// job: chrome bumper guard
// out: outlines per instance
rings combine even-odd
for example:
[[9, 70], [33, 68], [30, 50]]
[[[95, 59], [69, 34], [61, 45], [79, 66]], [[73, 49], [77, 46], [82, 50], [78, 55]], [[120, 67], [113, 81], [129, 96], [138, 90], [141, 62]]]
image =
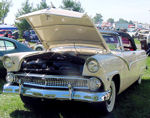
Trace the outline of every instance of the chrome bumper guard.
[[24, 87], [23, 85], [17, 86], [16, 86], [9, 84], [5, 84], [3, 88], [3, 92], [6, 93], [17, 93], [21, 94], [25, 96], [35, 97], [42, 98], [52, 99], [65, 100], [73, 100], [77, 101], [94, 102], [100, 102], [108, 100], [110, 96], [110, 92], [109, 91], [103, 92], [90, 92], [78, 91], [62, 90], [51, 90], [35, 88]]

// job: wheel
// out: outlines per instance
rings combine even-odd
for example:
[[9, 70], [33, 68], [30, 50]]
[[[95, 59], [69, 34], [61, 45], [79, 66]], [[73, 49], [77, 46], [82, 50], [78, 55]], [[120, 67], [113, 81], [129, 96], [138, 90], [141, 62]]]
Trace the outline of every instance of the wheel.
[[140, 85], [142, 83], [142, 79], [140, 75], [139, 79], [135, 82], [136, 85]]
[[115, 103], [116, 97], [116, 87], [114, 81], [112, 81], [110, 87], [110, 96], [109, 100], [106, 101], [102, 103], [102, 109], [104, 113], [109, 113], [113, 111]]
[[34, 50], [39, 51], [43, 51], [43, 48], [39, 47], [38, 47]]
[[150, 56], [150, 47], [146, 52], [147, 55]]
[[140, 77], [137, 82], [138, 82], [139, 86], [142, 82], [142, 81], [141, 77]]

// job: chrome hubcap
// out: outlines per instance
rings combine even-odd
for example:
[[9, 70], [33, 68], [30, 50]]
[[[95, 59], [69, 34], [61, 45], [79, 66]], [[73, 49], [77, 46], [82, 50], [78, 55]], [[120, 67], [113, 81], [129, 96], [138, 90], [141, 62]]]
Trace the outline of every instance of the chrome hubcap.
[[111, 112], [113, 109], [115, 102], [116, 92], [114, 83], [112, 83], [110, 87], [110, 97], [108, 101], [107, 100], [106, 105], [108, 112]]

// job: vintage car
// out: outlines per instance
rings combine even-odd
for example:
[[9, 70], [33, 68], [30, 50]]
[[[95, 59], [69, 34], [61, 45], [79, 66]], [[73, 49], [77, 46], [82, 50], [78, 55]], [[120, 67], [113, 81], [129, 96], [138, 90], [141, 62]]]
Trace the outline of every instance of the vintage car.
[[39, 51], [44, 51], [45, 50], [44, 47], [41, 42], [40, 42], [36, 43], [36, 44], [33, 48], [34, 50]]
[[30, 48], [29, 48], [23, 44], [19, 42], [16, 40], [6, 37], [0, 37], [0, 79], [5, 78], [6, 74], [6, 70], [3, 66], [2, 61], [2, 57], [6, 54], [14, 53], [21, 52], [25, 52], [34, 51]]
[[140, 83], [142, 74], [146, 67], [146, 55], [145, 51], [141, 50], [136, 51], [124, 50], [121, 38], [112, 35], [108, 33], [105, 34], [107, 41], [105, 41], [101, 34], [98, 30], [94, 25], [91, 19], [85, 14], [66, 10], [58, 9], [52, 9], [46, 9], [27, 14], [20, 17], [17, 19], [26, 19], [30, 24], [38, 36], [47, 51], [34, 52], [30, 52], [19, 54], [8, 54], [3, 57], [3, 63], [8, 72], [6, 79], [8, 83], [4, 85], [3, 92], [8, 93], [19, 93], [22, 100], [26, 105], [37, 104], [34, 102], [38, 99], [39, 100], [49, 99], [51, 101], [55, 100], [60, 101], [75, 101], [93, 103], [98, 106], [98, 110], [102, 110], [107, 113], [112, 111], [114, 107], [115, 103], [116, 96], [133, 84], [133, 83], [138, 81]]
[[138, 33], [138, 38], [139, 40], [143, 39], [147, 39], [150, 35], [150, 31], [148, 30], [140, 30]]
[[12, 31], [10, 30], [0, 30], [0, 37], [4, 37], [7, 31], [8, 33], [8, 37], [10, 38], [14, 38], [13, 34], [12, 36]]

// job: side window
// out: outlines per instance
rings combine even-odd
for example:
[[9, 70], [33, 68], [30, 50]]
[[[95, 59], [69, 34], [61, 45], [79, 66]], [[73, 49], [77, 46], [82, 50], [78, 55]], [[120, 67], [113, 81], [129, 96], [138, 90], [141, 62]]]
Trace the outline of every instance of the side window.
[[0, 40], [0, 51], [5, 51], [6, 50], [4, 41]]
[[132, 49], [131, 41], [126, 37], [121, 37], [122, 39], [123, 46], [125, 51], [132, 51], [133, 47]]
[[6, 50], [10, 51], [8, 50], [12, 50], [15, 49], [15, 46], [12, 42], [6, 41], [5, 40]]
[[121, 47], [118, 37], [114, 36], [116, 35], [102, 34], [104, 39], [105, 39], [106, 42], [109, 48], [109, 49], [114, 50], [121, 50]]

